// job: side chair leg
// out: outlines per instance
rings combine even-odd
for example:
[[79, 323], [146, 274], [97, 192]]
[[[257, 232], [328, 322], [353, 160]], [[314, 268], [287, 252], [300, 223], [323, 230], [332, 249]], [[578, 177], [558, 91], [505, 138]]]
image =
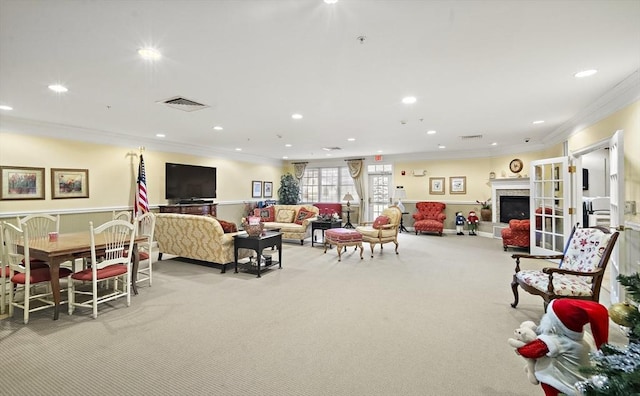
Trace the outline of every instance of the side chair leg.
[[512, 308], [516, 308], [516, 305], [517, 307], [519, 301], [518, 286], [516, 275], [514, 273], [513, 278], [513, 279], [511, 283], [511, 286], [514, 297], [514, 301], [511, 305]]

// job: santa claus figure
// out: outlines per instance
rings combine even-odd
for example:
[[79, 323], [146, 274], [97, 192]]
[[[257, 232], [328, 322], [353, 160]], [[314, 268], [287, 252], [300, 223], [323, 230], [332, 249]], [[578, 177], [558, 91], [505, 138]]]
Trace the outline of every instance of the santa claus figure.
[[[555, 396], [561, 393], [568, 395], [576, 395], [575, 382], [587, 380], [578, 368], [590, 365], [589, 353], [597, 349], [608, 340], [608, 313], [607, 308], [597, 302], [569, 299], [556, 299], [549, 303], [546, 314], [542, 318], [537, 331], [539, 335], [535, 340], [517, 349], [517, 353], [527, 358], [537, 359], [535, 365], [535, 376], [540, 382], [546, 396]], [[584, 331], [585, 324], [590, 324], [592, 336]]]

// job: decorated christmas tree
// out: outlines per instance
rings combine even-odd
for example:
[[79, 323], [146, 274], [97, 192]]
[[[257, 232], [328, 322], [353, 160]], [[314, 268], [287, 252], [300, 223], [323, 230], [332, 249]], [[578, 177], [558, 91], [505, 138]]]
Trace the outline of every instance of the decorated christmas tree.
[[628, 302], [613, 304], [609, 309], [609, 315], [615, 323], [621, 325], [626, 332], [629, 339], [628, 346], [617, 346], [610, 344], [604, 344], [601, 349], [592, 355], [594, 366], [582, 368], [581, 371], [590, 376], [588, 380], [575, 384], [581, 394], [586, 396], [597, 395], [640, 396], [640, 273], [629, 276], [619, 275], [617, 278], [627, 291]]

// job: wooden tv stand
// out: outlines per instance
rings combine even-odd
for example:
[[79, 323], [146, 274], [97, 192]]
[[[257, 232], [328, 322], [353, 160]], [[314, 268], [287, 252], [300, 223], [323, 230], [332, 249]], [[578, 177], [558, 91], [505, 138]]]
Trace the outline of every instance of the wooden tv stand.
[[210, 215], [215, 217], [217, 214], [217, 203], [198, 203], [196, 204], [187, 204], [169, 205], [165, 205], [159, 206], [160, 213], [177, 213], [181, 214], [202, 215]]

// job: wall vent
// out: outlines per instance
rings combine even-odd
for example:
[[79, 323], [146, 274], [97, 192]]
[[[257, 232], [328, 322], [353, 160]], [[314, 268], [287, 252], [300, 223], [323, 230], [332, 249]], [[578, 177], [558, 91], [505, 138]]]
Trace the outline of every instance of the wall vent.
[[203, 104], [197, 102], [180, 96], [176, 96], [168, 99], [162, 100], [158, 102], [167, 106], [184, 111], [189, 112], [200, 110], [210, 106]]
[[326, 151], [332, 151], [341, 150], [341, 148], [339, 147], [323, 147], [322, 149]]
[[483, 137], [483, 135], [482, 134], [479, 134], [475, 135], [471, 135], [461, 136], [459, 137], [463, 140], [467, 140], [482, 139]]

